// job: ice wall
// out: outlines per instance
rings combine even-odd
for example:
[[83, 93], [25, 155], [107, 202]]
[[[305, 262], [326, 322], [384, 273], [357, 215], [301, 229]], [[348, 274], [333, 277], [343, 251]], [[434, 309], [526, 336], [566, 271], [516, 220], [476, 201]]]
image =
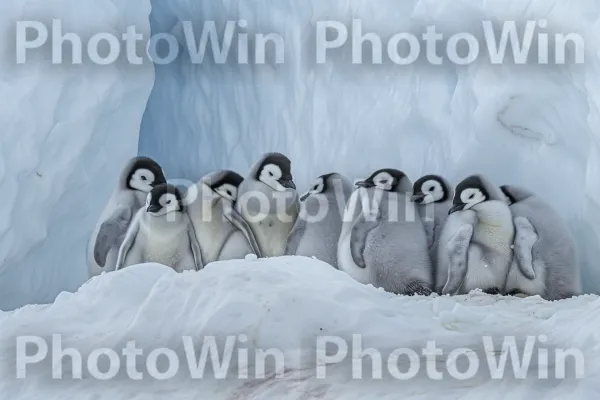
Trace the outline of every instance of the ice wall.
[[[3, 201], [0, 210], [0, 310], [11, 309], [29, 303], [51, 302], [61, 290], [76, 290], [87, 278], [85, 259], [86, 244], [97, 218], [113, 189], [121, 167], [126, 160], [137, 153], [139, 125], [153, 82], [152, 64], [132, 67], [120, 62], [107, 66], [97, 66], [85, 61], [83, 65], [52, 65], [49, 47], [29, 53], [26, 64], [17, 66], [14, 41], [16, 21], [39, 20], [49, 25], [53, 18], [62, 20], [64, 32], [77, 32], [85, 40], [94, 34], [105, 32], [120, 36], [128, 25], [136, 25], [139, 31], [149, 33], [150, 2], [143, 0], [13, 0], [0, 2], [0, 90], [2, 133], [0, 137], [0, 191]], [[65, 44], [65, 53], [71, 48]]]
[[[246, 33], [279, 33], [285, 40], [285, 65], [216, 65], [208, 61], [194, 66], [185, 51], [180, 61], [161, 69], [145, 115], [139, 152], [158, 158], [170, 175], [194, 179], [210, 170], [227, 167], [244, 172], [262, 152], [276, 150], [287, 153], [293, 161], [294, 174], [301, 187], [318, 175], [335, 170], [353, 177], [362, 176], [379, 167], [393, 166], [404, 170], [415, 179], [424, 173], [440, 173], [455, 181], [474, 171], [488, 175], [499, 184], [509, 183], [526, 185], [549, 200], [568, 221], [578, 240], [583, 260], [585, 289], [600, 292], [600, 178], [600, 123], [598, 109], [600, 102], [600, 66], [598, 55], [600, 3], [590, 0], [573, 1], [549, 0], [441, 0], [343, 0], [271, 1], [267, 0], [224, 0], [220, 1], [154, 0], [154, 30], [182, 34], [181, 21], [194, 21], [200, 29], [204, 20], [214, 20], [222, 29], [226, 20], [247, 20]], [[362, 19], [364, 32], [377, 32], [384, 38], [403, 31], [422, 33], [427, 25], [435, 24], [443, 33], [480, 32], [482, 20], [501, 21], [548, 20], [548, 32], [577, 32], [585, 38], [585, 65], [549, 66], [477, 63], [462, 68], [445, 62], [443, 66], [429, 66], [419, 61], [411, 66], [381, 65], [352, 66], [347, 53], [332, 53], [326, 65], [315, 65], [315, 22], [332, 19], [350, 25], [353, 18]]]

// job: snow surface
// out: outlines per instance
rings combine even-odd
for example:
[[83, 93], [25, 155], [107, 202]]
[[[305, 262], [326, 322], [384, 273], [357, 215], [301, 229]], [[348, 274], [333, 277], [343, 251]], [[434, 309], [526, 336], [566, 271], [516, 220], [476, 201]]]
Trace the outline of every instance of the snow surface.
[[[29, 52], [26, 65], [16, 65], [14, 38], [16, 21], [40, 20], [49, 24], [52, 18], [62, 19], [64, 32], [78, 32], [84, 39], [99, 32], [122, 34], [128, 25], [135, 24], [139, 31], [148, 34], [150, 5], [148, 1], [116, 0], [13, 0], [0, 2], [0, 29], [5, 39], [0, 42], [0, 119], [2, 123], [2, 135], [0, 141], [0, 190], [4, 203], [0, 210], [0, 310], [8, 310], [30, 303], [51, 302], [63, 290], [75, 291], [89, 277], [85, 263], [86, 244], [99, 215], [115, 187], [121, 169], [127, 159], [137, 154], [139, 125], [154, 79], [152, 64], [131, 67], [121, 63], [108, 66], [95, 66], [87, 62], [83, 66], [53, 65], [48, 49]], [[65, 54], [70, 47], [65, 44]]]
[[[600, 63], [598, 55], [600, 32], [600, 3], [593, 0], [406, 0], [284, 1], [256, 0], [197, 1], [193, 0], [153, 0], [153, 32], [181, 32], [181, 21], [194, 21], [200, 28], [203, 21], [248, 20], [247, 33], [280, 33], [286, 42], [285, 64], [277, 66], [238, 66], [233, 63], [192, 65], [186, 55], [177, 63], [157, 68], [157, 80], [144, 117], [139, 152], [155, 157], [165, 168], [169, 176], [194, 180], [213, 169], [232, 168], [243, 174], [264, 151], [282, 151], [292, 158], [294, 175], [301, 189], [321, 174], [336, 171], [353, 178], [363, 177], [379, 167], [398, 167], [415, 179], [427, 173], [440, 173], [455, 182], [473, 172], [487, 174], [495, 183], [525, 185], [548, 200], [565, 217], [578, 241], [583, 267], [584, 291], [600, 292], [600, 179]], [[467, 67], [411, 65], [355, 66], [337, 56], [330, 56], [326, 65], [314, 66], [315, 22], [331, 19], [349, 24], [353, 18], [363, 19], [364, 32], [378, 32], [384, 37], [403, 31], [422, 33], [426, 25], [437, 24], [439, 33], [480, 32], [481, 20], [547, 20], [552, 31], [580, 33], [586, 41], [586, 63], [578, 66], [491, 66], [482, 61]]]
[[[157, 399], [166, 396], [170, 399], [307, 399], [311, 398], [334, 399], [423, 399], [430, 398], [449, 399], [558, 398], [594, 399], [600, 392], [600, 357], [597, 328], [600, 323], [600, 299], [594, 294], [557, 302], [547, 302], [538, 297], [523, 299], [492, 296], [481, 293], [452, 297], [411, 297], [397, 296], [356, 282], [347, 275], [317, 260], [298, 257], [210, 263], [203, 271], [178, 274], [169, 268], [156, 264], [139, 265], [93, 278], [76, 293], [62, 293], [52, 305], [25, 307], [16, 311], [0, 313], [0, 345], [4, 351], [0, 353], [0, 397], [35, 399]], [[328, 367], [326, 379], [316, 379], [314, 358], [317, 336], [338, 336], [349, 340], [353, 334], [362, 334], [362, 348], [374, 347], [384, 354], [395, 348], [421, 349], [427, 341], [435, 339], [437, 347], [445, 351], [436, 364], [442, 372], [450, 350], [462, 347], [479, 350], [484, 335], [498, 339], [511, 334], [519, 342], [531, 335], [547, 335], [546, 348], [580, 349], [585, 355], [584, 379], [576, 379], [568, 373], [565, 380], [514, 379], [491, 380], [484, 371], [465, 382], [446, 378], [434, 382], [421, 373], [409, 381], [398, 381], [384, 374], [382, 381], [369, 379], [369, 363], [365, 363], [365, 380], [352, 380], [348, 363]], [[32, 335], [48, 338], [57, 333], [62, 334], [63, 346], [77, 349], [85, 355], [98, 348], [122, 349], [127, 341], [134, 340], [143, 353], [137, 360], [137, 371], [145, 371], [145, 360], [151, 350], [162, 346], [181, 351], [182, 336], [191, 336], [197, 345], [208, 334], [222, 339], [229, 335], [247, 335], [247, 349], [280, 349], [285, 355], [285, 372], [281, 378], [270, 376], [263, 380], [237, 380], [236, 357], [232, 361], [231, 374], [224, 380], [207, 379], [200, 381], [190, 379], [185, 358], [180, 358], [180, 373], [170, 380], [155, 381], [146, 373], [142, 381], [135, 381], [122, 374], [110, 381], [98, 381], [84, 369], [83, 380], [71, 380], [68, 357], [63, 364], [64, 380], [53, 380], [51, 362], [28, 367], [25, 379], [16, 379], [16, 336]], [[533, 358], [532, 369], [541, 365]]]

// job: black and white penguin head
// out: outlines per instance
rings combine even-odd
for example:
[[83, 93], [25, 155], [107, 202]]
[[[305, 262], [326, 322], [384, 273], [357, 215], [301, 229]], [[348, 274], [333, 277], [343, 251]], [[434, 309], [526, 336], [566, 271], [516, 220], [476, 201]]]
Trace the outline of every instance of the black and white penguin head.
[[428, 175], [417, 180], [413, 186], [413, 192], [412, 201], [424, 205], [433, 203], [446, 201], [451, 195], [451, 190], [447, 182], [441, 177], [437, 175]]
[[124, 180], [125, 187], [130, 190], [134, 190], [146, 193], [148, 193], [157, 185], [166, 183], [166, 179], [163, 171], [159, 164], [150, 158], [146, 157], [135, 157], [130, 161], [125, 169], [126, 173]]
[[243, 181], [243, 177], [234, 171], [228, 170], [224, 170], [213, 173], [204, 178], [203, 181], [214, 193], [223, 198], [232, 202], [236, 201], [238, 197], [239, 186]]
[[306, 200], [309, 196], [316, 195], [321, 195], [327, 193], [332, 187], [334, 179], [342, 179], [340, 175], [336, 173], [329, 173], [331, 174], [326, 174], [318, 177], [313, 184], [307, 193], [306, 193], [299, 199], [302, 201]]
[[509, 185], [505, 185], [500, 187], [501, 190], [506, 197], [507, 201], [509, 205], [515, 203], [520, 202], [530, 197], [534, 196], [534, 193], [530, 192], [525, 189], [515, 186]]
[[176, 186], [169, 184], [160, 184], [152, 189], [148, 195], [146, 201], [146, 212], [152, 216], [156, 217], [165, 215], [171, 212], [180, 212], [184, 211], [183, 198], [180, 191]]
[[355, 185], [364, 188], [374, 188], [390, 192], [397, 192], [400, 187], [401, 182], [408, 179], [406, 175], [403, 172], [396, 169], [382, 169], [374, 172], [370, 177], [363, 181], [356, 182]]
[[267, 155], [263, 156], [256, 170], [254, 178], [268, 186], [274, 190], [280, 192], [284, 192], [289, 189], [296, 189], [291, 172], [291, 162], [285, 155], [278, 153], [268, 153]]
[[455, 191], [453, 201], [453, 205], [450, 210], [449, 214], [456, 212], [470, 209], [477, 205], [490, 200], [490, 194], [487, 182], [483, 180], [481, 176], [471, 176], [459, 183]]

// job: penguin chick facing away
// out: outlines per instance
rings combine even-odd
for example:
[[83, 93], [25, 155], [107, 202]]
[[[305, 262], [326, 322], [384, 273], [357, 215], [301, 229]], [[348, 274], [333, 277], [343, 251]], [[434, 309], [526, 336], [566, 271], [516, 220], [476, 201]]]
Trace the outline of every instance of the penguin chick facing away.
[[286, 255], [294, 255], [310, 257], [314, 257], [337, 268], [337, 252], [338, 242], [342, 226], [342, 215], [347, 201], [352, 191], [352, 184], [348, 179], [337, 173], [331, 173], [318, 177], [311, 188], [301, 199], [299, 215], [287, 239]]
[[178, 272], [185, 270], [200, 270], [203, 266], [200, 249], [195, 234], [194, 230], [183, 203], [181, 193], [177, 187], [169, 184], [162, 184], [155, 187], [147, 196], [146, 206], [137, 212], [129, 228], [119, 251], [116, 270], [132, 265], [149, 262], [160, 263], [171, 267]]
[[[438, 248], [437, 287], [443, 286], [442, 294], [466, 294], [475, 289], [480, 289], [487, 293], [494, 294], [500, 293], [504, 287], [512, 257], [512, 245], [514, 238], [514, 230], [511, 214], [502, 191], [482, 176], [476, 175], [467, 178], [457, 185], [449, 217], [442, 231]], [[458, 215], [451, 219], [453, 214]]]
[[578, 263], [575, 241], [566, 224], [556, 211], [538, 196], [522, 188], [507, 185], [500, 187], [509, 201], [516, 231], [514, 243], [514, 256], [508, 276], [505, 289], [506, 293], [516, 295], [522, 294], [531, 296], [538, 295], [547, 300], [559, 300], [582, 294], [580, 271]]
[[452, 187], [447, 180], [438, 175], [426, 175], [417, 180], [413, 186], [413, 192], [412, 201], [415, 202], [423, 225], [426, 231], [432, 265], [436, 266], [437, 254], [437, 249], [442, 228], [448, 216], [448, 212], [452, 203]]
[[353, 192], [345, 209], [343, 224], [338, 247], [338, 267], [360, 282], [382, 288], [392, 293], [408, 295], [421, 294], [430, 295], [433, 284], [433, 276], [426, 234], [420, 218], [410, 197], [412, 190], [412, 183], [403, 172], [393, 169], [383, 169], [375, 172], [367, 179], [356, 183], [358, 189]]
[[[225, 170], [211, 173], [203, 177], [199, 182], [189, 189], [186, 196], [191, 203], [187, 210], [193, 226], [201, 249], [203, 262], [207, 264], [216, 261], [235, 259], [242, 259], [249, 254], [255, 254], [260, 257], [260, 250], [250, 226], [234, 208], [234, 204], [238, 196], [238, 190], [243, 178], [234, 171]], [[194, 199], [189, 198], [193, 195]]]
[[136, 212], [143, 206], [148, 193], [157, 185], [166, 183], [165, 175], [158, 163], [147, 157], [134, 157], [126, 164], [121, 173], [118, 183], [93, 232], [88, 248], [88, 261], [90, 276], [98, 275], [103, 271], [113, 271], [116, 265], [118, 252], [130, 224]]
[[249, 174], [239, 186], [238, 195], [235, 208], [248, 223], [257, 242], [262, 257], [272, 257], [284, 255], [288, 236], [295, 223], [299, 210], [299, 201], [291, 170], [291, 161], [281, 153], [267, 153], [254, 165]]

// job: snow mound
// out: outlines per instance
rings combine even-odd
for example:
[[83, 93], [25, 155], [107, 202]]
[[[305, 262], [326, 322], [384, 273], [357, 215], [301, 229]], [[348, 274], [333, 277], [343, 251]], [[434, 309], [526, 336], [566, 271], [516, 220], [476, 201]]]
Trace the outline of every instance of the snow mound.
[[[539, 298], [517, 299], [473, 293], [467, 296], [447, 297], [408, 297], [396, 296], [356, 282], [347, 275], [317, 260], [299, 257], [283, 257], [270, 259], [216, 262], [199, 272], [174, 273], [170, 268], [155, 264], [140, 265], [93, 278], [74, 293], [62, 293], [52, 305], [25, 307], [16, 311], [0, 313], [0, 344], [4, 350], [0, 355], [0, 398], [87, 399], [144, 399], [167, 393], [170, 399], [208, 398], [215, 399], [275, 398], [286, 399], [310, 398], [339, 399], [397, 398], [400, 392], [405, 399], [440, 398], [478, 398], [500, 392], [506, 398], [526, 397], [534, 393], [537, 398], [596, 398], [599, 391], [600, 355], [597, 345], [597, 327], [600, 322], [600, 298], [590, 295], [557, 302], [548, 302]], [[585, 373], [582, 380], [571, 376], [555, 381], [552, 361], [549, 380], [507, 378], [494, 381], [481, 372], [465, 382], [448, 378], [433, 382], [421, 374], [405, 382], [386, 377], [371, 380], [369, 363], [365, 364], [365, 379], [353, 380], [349, 362], [328, 366], [326, 379], [316, 379], [314, 356], [318, 337], [334, 336], [349, 340], [356, 334], [362, 335], [362, 349], [373, 347], [385, 354], [396, 348], [420, 349], [432, 339], [446, 354], [438, 359], [441, 366], [447, 362], [449, 351], [463, 346], [479, 352], [483, 335], [496, 339], [513, 335], [520, 344], [528, 336], [547, 335], [547, 348], [580, 349], [585, 356]], [[71, 362], [63, 360], [63, 380], [52, 380], [52, 362], [29, 365], [25, 379], [16, 379], [16, 338], [20, 336], [51, 338], [53, 334], [62, 334], [62, 348], [74, 348], [86, 355], [99, 348], [123, 349], [128, 341], [134, 340], [146, 358], [151, 349], [169, 347], [182, 357], [182, 336], [189, 336], [198, 344], [206, 336], [215, 336], [218, 342], [229, 336], [245, 335], [244, 347], [248, 349], [279, 349], [286, 355], [284, 376], [269, 375], [263, 379], [236, 379], [245, 365], [234, 359], [228, 379], [214, 379], [207, 375], [201, 382], [190, 378], [185, 359], [180, 359], [180, 371], [170, 379], [156, 381], [147, 373], [138, 382], [119, 372], [113, 380], [101, 381], [84, 370], [82, 379], [71, 380]], [[138, 371], [144, 372], [144, 357], [137, 359]], [[534, 358], [531, 365], [537, 369], [543, 364]], [[55, 371], [61, 364], [59, 360], [54, 366]], [[168, 366], [158, 368], [164, 372]]]
[[[29, 52], [26, 64], [16, 65], [14, 38], [17, 21], [41, 21], [47, 25], [52, 38], [51, 18], [62, 20], [63, 32], [76, 32], [85, 40], [93, 34], [106, 32], [121, 36], [128, 25], [136, 25], [139, 32], [149, 32], [150, 3], [146, 0], [56, 0], [20, 0], [0, 3], [0, 30], [7, 39], [0, 42], [0, 84], [2, 91], [0, 110], [2, 133], [0, 140], [0, 192], [3, 198], [3, 205], [0, 210], [0, 310], [10, 310], [25, 304], [50, 302], [63, 290], [75, 291], [88, 278], [85, 263], [86, 243], [99, 215], [115, 187], [120, 171], [127, 159], [137, 154], [139, 125], [154, 79], [152, 64], [133, 67], [118, 63], [108, 66], [97, 66], [85, 61], [83, 65], [53, 65], [48, 47]], [[64, 53], [69, 54], [70, 44], [64, 44]]]
[[[600, 3], [591, 1], [567, 2], [560, 0], [461, 0], [390, 0], [304, 1], [238, 0], [204, 1], [188, 0], [154, 1], [152, 17], [154, 32], [181, 32], [182, 21], [193, 21], [201, 29], [203, 21], [215, 21], [222, 31], [225, 21], [247, 20], [246, 33], [278, 33], [285, 42], [285, 64], [272, 66], [205, 63], [193, 66], [186, 53], [177, 63], [157, 68], [157, 80], [144, 117], [139, 152], [156, 157], [170, 176], [194, 180], [211, 170], [229, 168], [244, 173], [264, 151], [281, 151], [292, 159], [294, 175], [300, 189], [321, 174], [338, 171], [352, 178], [363, 177], [378, 168], [397, 167], [415, 179], [427, 173], [440, 173], [454, 182], [474, 172], [483, 173], [499, 184], [524, 185], [548, 200], [568, 222], [579, 243], [585, 291], [600, 293], [600, 182], [597, 178], [600, 168], [600, 60], [596, 52], [600, 35]], [[385, 39], [398, 32], [424, 33], [426, 26], [435, 24], [445, 37], [458, 32], [480, 34], [482, 21], [547, 21], [548, 30], [538, 32], [579, 33], [585, 40], [586, 56], [584, 65], [544, 66], [507, 64], [500, 66], [480, 61], [464, 68], [447, 62], [442, 66], [428, 66], [418, 62], [410, 66], [382, 65], [354, 66], [338, 52], [329, 54], [326, 65], [315, 65], [315, 24], [319, 21], [339, 21], [350, 27], [353, 18], [362, 20], [364, 33], [375, 32]]]

